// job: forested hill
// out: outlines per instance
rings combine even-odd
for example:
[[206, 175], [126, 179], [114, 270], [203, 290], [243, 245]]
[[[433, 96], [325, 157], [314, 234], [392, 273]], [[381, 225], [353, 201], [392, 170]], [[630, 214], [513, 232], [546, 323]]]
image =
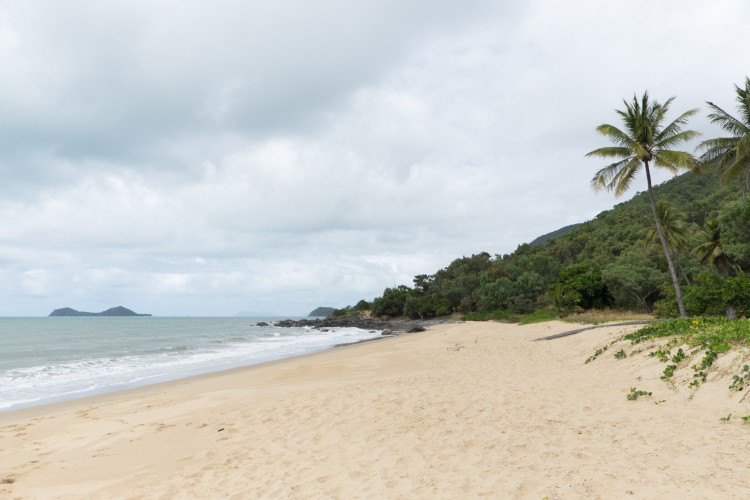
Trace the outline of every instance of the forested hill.
[[[651, 311], [655, 307], [668, 315], [674, 302], [665, 257], [658, 242], [648, 245], [649, 229], [653, 234], [654, 220], [645, 191], [580, 225], [559, 230], [562, 234], [547, 239], [540, 244], [522, 244], [513, 253], [506, 255], [479, 254], [460, 258], [431, 275], [415, 276], [413, 285], [388, 288], [372, 304], [373, 315], [422, 317], [471, 312], [506, 312], [512, 315], [524, 314], [539, 309], [548, 309], [563, 313], [571, 310], [598, 307]], [[717, 175], [685, 173], [654, 188], [654, 193], [668, 219], [666, 223], [672, 232], [675, 259], [681, 281], [686, 288], [686, 300], [690, 299], [691, 286], [714, 284], [750, 269], [750, 204], [740, 183], [720, 187]], [[695, 303], [690, 306], [693, 314], [705, 312], [711, 305]], [[701, 294], [694, 292], [698, 302]]]
[[540, 245], [545, 243], [570, 231], [581, 224], [573, 224], [561, 228], [551, 232], [538, 237], [529, 243], [532, 245]]

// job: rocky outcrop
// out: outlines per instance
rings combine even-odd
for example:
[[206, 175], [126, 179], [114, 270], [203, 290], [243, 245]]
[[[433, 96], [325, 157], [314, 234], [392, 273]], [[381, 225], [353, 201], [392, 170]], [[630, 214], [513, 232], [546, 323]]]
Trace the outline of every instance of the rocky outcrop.
[[367, 330], [380, 330], [385, 335], [415, 331], [424, 331], [426, 327], [437, 324], [450, 323], [456, 321], [448, 319], [414, 320], [398, 320], [383, 318], [369, 318], [362, 316], [352, 316], [354, 317], [336, 318], [292, 320], [288, 319], [275, 322], [273, 326], [282, 327], [309, 327], [318, 329], [351, 327]]

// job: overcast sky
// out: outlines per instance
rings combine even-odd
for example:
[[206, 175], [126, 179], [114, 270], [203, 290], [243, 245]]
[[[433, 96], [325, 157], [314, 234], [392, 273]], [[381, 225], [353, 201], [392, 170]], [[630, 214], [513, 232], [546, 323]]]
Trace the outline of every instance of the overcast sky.
[[[590, 190], [590, 178], [603, 162], [583, 157], [588, 151], [606, 145], [593, 129], [603, 122], [615, 123], [622, 100], [647, 90], [659, 102], [676, 95], [671, 118], [690, 108], [703, 108], [691, 127], [710, 137], [720, 134], [706, 120], [706, 99], [735, 112], [733, 87], [749, 75], [750, 3], [745, 0], [579, 1], [316, 0], [114, 1], [0, 0], [0, 316], [39, 316], [63, 306], [95, 312], [117, 305], [157, 315], [233, 315], [241, 311], [301, 316], [320, 304], [340, 307], [380, 295], [385, 287], [411, 283], [414, 274], [433, 273], [459, 257], [480, 252], [511, 253], [519, 244], [566, 225], [586, 221], [623, 200]], [[641, 178], [628, 197], [646, 186]]]

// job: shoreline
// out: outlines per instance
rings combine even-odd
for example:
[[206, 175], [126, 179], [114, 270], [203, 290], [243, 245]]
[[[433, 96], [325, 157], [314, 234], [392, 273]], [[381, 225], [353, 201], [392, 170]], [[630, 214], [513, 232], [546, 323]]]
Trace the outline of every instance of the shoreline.
[[[65, 388], [55, 393], [50, 391], [46, 394], [41, 394], [34, 400], [35, 393], [19, 392], [16, 398], [4, 395], [0, 415], [18, 410], [106, 394], [193, 377], [216, 372], [220, 372], [323, 351], [333, 348], [366, 340], [379, 339], [384, 333], [379, 330], [364, 328], [348, 324], [331, 325], [327, 328], [313, 327], [313, 331], [327, 332], [331, 330], [356, 329], [355, 340], [344, 336], [332, 340], [330, 344], [297, 349], [288, 353], [282, 351], [244, 357], [236, 355], [229, 359], [220, 357], [210, 363], [182, 366], [178, 364], [172, 366], [166, 365], [160, 370], [145, 374], [145, 376], [128, 378], [127, 374], [119, 380], [111, 378], [101, 382], [95, 379], [85, 386]], [[292, 324], [281, 328], [309, 326]], [[282, 320], [286, 322], [295, 322], [298, 320]], [[76, 362], [84, 365], [84, 359]], [[368, 335], [372, 338], [361, 338]], [[395, 329], [401, 334], [400, 328]]]
[[[710, 380], [692, 395], [681, 386], [672, 389], [658, 378], [663, 366], [646, 352], [619, 360], [610, 353], [587, 365], [584, 361], [592, 352], [635, 327], [604, 327], [542, 343], [536, 339], [570, 330], [571, 324], [554, 322], [522, 326], [497, 323], [466, 323], [432, 326], [426, 332], [390, 337], [390, 341], [356, 343], [311, 354], [108, 394], [0, 414], [0, 497], [19, 498], [249, 497], [330, 498], [567, 498], [747, 497], [750, 493], [750, 478], [738, 469], [747, 452], [740, 433], [748, 432], [738, 417], [721, 424], [719, 417], [750, 412], [750, 406], [727, 392], [725, 379]], [[635, 402], [625, 397], [632, 386], [654, 393]]]
[[331, 351], [356, 346], [360, 344], [387, 339], [392, 339], [405, 335], [413, 335], [405, 333], [398, 334], [384, 334], [373, 338], [357, 340], [352, 342], [335, 344], [318, 351], [249, 364], [189, 375], [187, 376], [140, 385], [111, 389], [104, 389], [100, 392], [81, 396], [62, 397], [62, 399], [36, 404], [25, 405], [0, 410], [0, 426], [15, 421], [14, 414], [23, 414], [20, 418], [34, 418], [79, 404], [95, 404], [100, 401], [117, 400], [119, 395], [127, 397], [134, 393], [151, 389], [158, 390], [168, 390], [173, 386], [200, 380], [229, 375], [289, 361], [300, 360], [322, 354]]

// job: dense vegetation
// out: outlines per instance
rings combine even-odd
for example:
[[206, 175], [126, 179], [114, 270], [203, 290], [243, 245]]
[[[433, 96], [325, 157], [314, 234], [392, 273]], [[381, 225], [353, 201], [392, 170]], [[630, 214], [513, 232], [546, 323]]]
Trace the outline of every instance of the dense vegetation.
[[[736, 87], [740, 118], [735, 118], [711, 103], [712, 120], [733, 136], [704, 141], [699, 148], [706, 151], [699, 161], [686, 153], [684, 167], [693, 170], [664, 183], [642, 193], [585, 223], [560, 230], [532, 244], [522, 244], [511, 254], [493, 256], [486, 252], [458, 259], [432, 275], [416, 275], [412, 285], [388, 288], [370, 304], [363, 302], [348, 310], [370, 306], [374, 315], [425, 318], [460, 313], [473, 317], [511, 318], [537, 311], [552, 311], [561, 317], [574, 311], [602, 308], [638, 310], [668, 317], [682, 316], [677, 297], [682, 294], [687, 315], [750, 315], [750, 229], [750, 201], [747, 197], [750, 162], [750, 78], [744, 88]], [[636, 100], [622, 115], [631, 136], [608, 135], [620, 146], [591, 152], [616, 152], [625, 159], [599, 171], [594, 180], [619, 192], [627, 189], [639, 163], [666, 166], [657, 153], [672, 161], [677, 152], [657, 148], [674, 145], [668, 133], [679, 134], [672, 124], [684, 125], [692, 112], [685, 113], [665, 128], [643, 134], [633, 112]], [[659, 125], [668, 106], [661, 106], [643, 97], [643, 108], [634, 111], [656, 114], [646, 126]], [[615, 176], [628, 176], [624, 185]], [[630, 158], [626, 145], [634, 152]]]
[[[457, 259], [434, 274], [416, 276], [411, 287], [403, 285], [386, 289], [371, 305], [373, 315], [402, 316], [425, 318], [460, 313], [481, 313], [499, 318], [514, 317], [541, 309], [550, 309], [563, 316], [576, 310], [608, 307], [652, 312], [665, 316], [677, 316], [677, 307], [664, 255], [658, 245], [646, 244], [653, 224], [647, 193], [638, 193], [630, 200], [600, 214], [595, 218], [541, 244], [521, 244], [512, 254], [494, 255], [483, 253]], [[750, 315], [750, 279], [739, 270], [750, 268], [750, 201], [736, 184], [720, 185], [718, 175], [686, 173], [654, 188], [654, 193], [664, 206], [670, 207], [679, 233], [673, 254], [685, 297], [687, 312], [691, 315], [724, 313], [727, 305], [733, 305], [738, 315]], [[364, 309], [361, 302], [355, 309]]]

